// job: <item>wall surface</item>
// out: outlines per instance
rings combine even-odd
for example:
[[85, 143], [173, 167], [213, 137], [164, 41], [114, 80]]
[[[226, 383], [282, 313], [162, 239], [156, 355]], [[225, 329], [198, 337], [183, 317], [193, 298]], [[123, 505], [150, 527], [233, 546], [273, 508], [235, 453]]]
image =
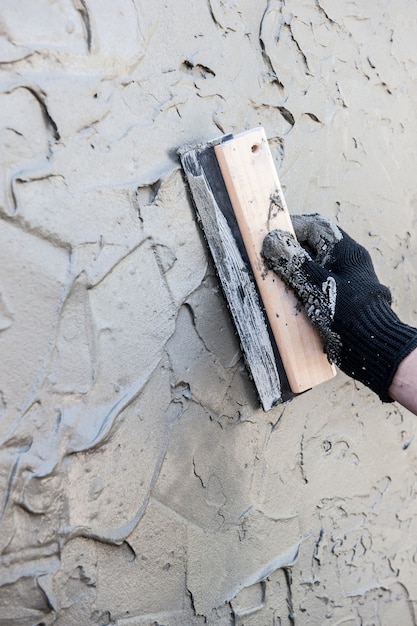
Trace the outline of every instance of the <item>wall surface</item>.
[[404, 321], [416, 325], [417, 233], [417, 115], [417, 9], [411, 0], [364, 2], [345, 0], [2, 0], [0, 8], [0, 439], [0, 626], [157, 626], [413, 625], [417, 623], [417, 463], [416, 418], [395, 404], [383, 405], [371, 392], [339, 373], [334, 380], [266, 413], [261, 410], [190, 201], [176, 152], [181, 146], [264, 125], [291, 212], [321, 212], [336, 221], [369, 249], [381, 280], [392, 287], [395, 308]]

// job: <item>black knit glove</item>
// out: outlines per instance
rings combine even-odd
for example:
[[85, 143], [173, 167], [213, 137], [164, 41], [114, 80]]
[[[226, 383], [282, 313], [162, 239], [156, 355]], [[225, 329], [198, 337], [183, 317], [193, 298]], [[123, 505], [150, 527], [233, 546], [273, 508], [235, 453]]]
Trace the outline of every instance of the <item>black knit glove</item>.
[[370, 255], [364, 247], [357, 243], [346, 233], [318, 214], [291, 216], [298, 242], [289, 232], [273, 231], [265, 237], [262, 252], [268, 267], [273, 270], [296, 292], [313, 324], [318, 330], [324, 341], [324, 346], [330, 362], [337, 364], [346, 374], [360, 381], [378, 394], [382, 401], [391, 402], [388, 391], [399, 364], [417, 345], [417, 330], [401, 322], [391, 307], [391, 294], [389, 289], [380, 283], [375, 273]]

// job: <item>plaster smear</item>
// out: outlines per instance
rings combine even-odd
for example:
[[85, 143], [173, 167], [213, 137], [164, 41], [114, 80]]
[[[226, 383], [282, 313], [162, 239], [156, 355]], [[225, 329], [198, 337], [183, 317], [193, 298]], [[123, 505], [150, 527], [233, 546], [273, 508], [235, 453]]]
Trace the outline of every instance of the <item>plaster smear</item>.
[[395, 308], [404, 321], [416, 325], [416, 99], [417, 58], [415, 9], [405, 0], [393, 5], [381, 0], [368, 7], [352, 2], [182, 0], [174, 3], [115, 0], [17, 2], [3, 1], [0, 31], [0, 438], [0, 626], [161, 625], [265, 626], [271, 624], [416, 624], [417, 605], [415, 537], [415, 418], [395, 405], [383, 406], [370, 392], [339, 373], [335, 379], [265, 414], [259, 406], [180, 168], [177, 149], [261, 125], [265, 127], [291, 214], [318, 212], [333, 220], [370, 250], [379, 278], [392, 289]]

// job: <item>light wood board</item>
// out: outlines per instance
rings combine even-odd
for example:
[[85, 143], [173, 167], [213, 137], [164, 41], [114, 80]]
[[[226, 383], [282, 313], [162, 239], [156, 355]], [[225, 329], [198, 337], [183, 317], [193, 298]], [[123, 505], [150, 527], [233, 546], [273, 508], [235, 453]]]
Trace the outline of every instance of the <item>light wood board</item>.
[[294, 294], [289, 290], [275, 273], [266, 270], [264, 261], [261, 255], [263, 239], [267, 233], [275, 229], [285, 230], [294, 233], [291, 221], [264, 129], [260, 127], [249, 131], [242, 133], [215, 145], [214, 149], [224, 181], [236, 218], [275, 341], [279, 350], [291, 389], [295, 393], [302, 392], [333, 377], [336, 372], [334, 366], [329, 364], [320, 338]]

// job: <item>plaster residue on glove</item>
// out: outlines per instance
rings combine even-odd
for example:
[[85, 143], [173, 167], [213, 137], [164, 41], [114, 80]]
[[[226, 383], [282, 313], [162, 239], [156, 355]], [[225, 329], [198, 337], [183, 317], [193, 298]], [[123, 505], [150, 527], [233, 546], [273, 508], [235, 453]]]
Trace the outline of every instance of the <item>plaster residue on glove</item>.
[[343, 237], [339, 230], [324, 218], [318, 221], [309, 220], [310, 216], [293, 216], [292, 218], [297, 235], [309, 251], [305, 250], [291, 233], [279, 230], [272, 231], [264, 239], [262, 251], [267, 267], [277, 273], [295, 292], [303, 304], [309, 317], [324, 341], [324, 348], [331, 363], [338, 363], [341, 346], [340, 336], [331, 330], [331, 324], [333, 320], [335, 311], [337, 290], [336, 281], [329, 271], [323, 268], [324, 263], [328, 260], [334, 245]]
[[309, 251], [310, 255], [315, 262], [324, 267], [329, 260], [332, 251], [336, 243], [342, 239], [342, 234], [339, 228], [328, 219], [316, 213], [316, 214], [291, 215], [291, 220], [296, 233], [297, 241], [305, 248]]

